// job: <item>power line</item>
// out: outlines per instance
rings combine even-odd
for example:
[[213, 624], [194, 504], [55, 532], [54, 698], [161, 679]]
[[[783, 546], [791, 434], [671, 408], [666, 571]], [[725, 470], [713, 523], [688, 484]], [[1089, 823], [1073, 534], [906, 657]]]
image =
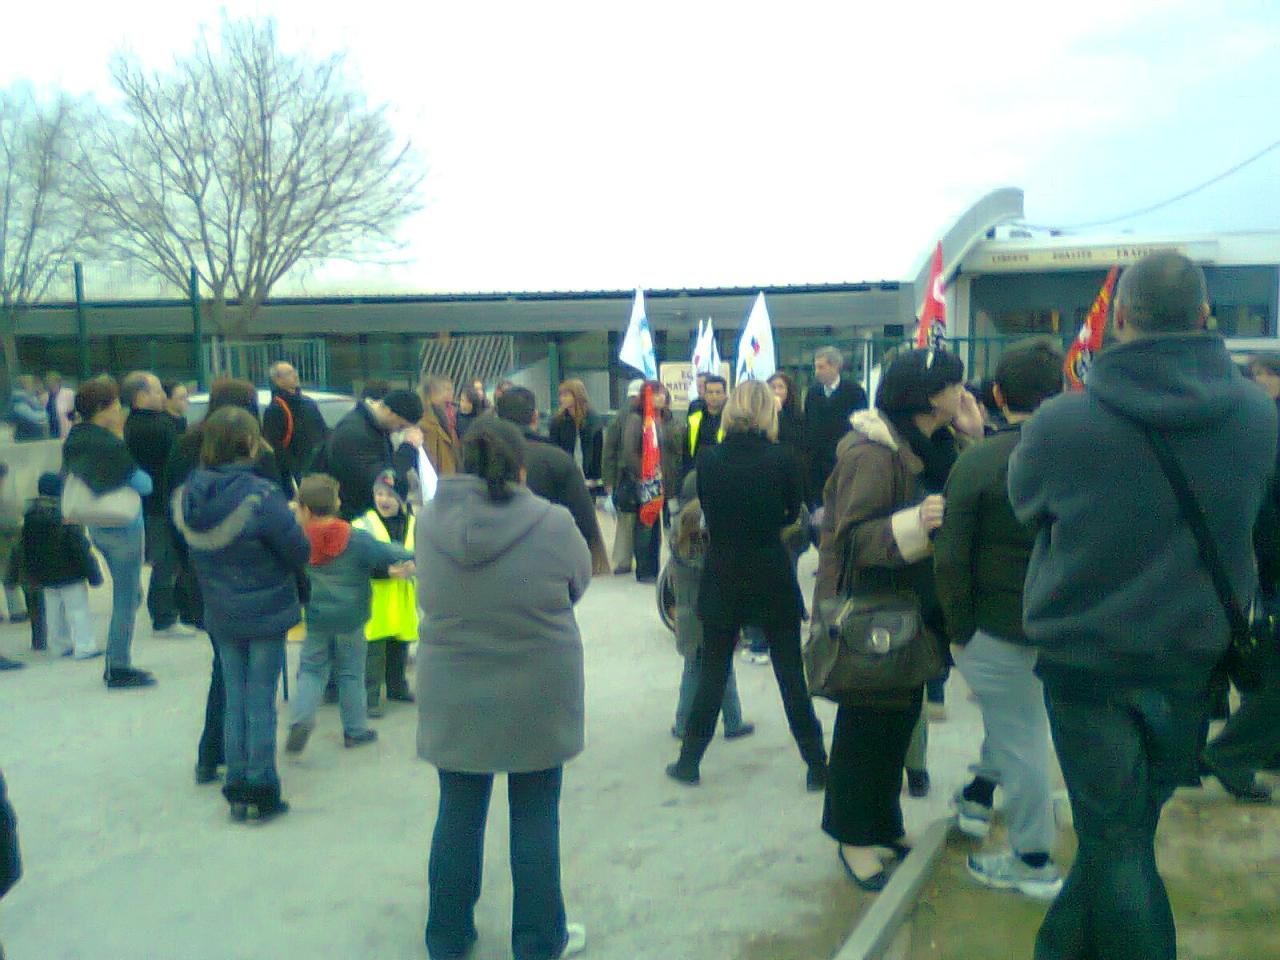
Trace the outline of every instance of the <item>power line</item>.
[[1276, 140], [1259, 151], [1206, 181], [1159, 202], [1128, 212], [1119, 216], [1098, 220], [1050, 227], [1037, 225], [1027, 225], [1035, 229], [1066, 230], [1089, 228], [1109, 225], [1153, 212], [1185, 199], [1231, 176], [1280, 147], [1280, 140]]

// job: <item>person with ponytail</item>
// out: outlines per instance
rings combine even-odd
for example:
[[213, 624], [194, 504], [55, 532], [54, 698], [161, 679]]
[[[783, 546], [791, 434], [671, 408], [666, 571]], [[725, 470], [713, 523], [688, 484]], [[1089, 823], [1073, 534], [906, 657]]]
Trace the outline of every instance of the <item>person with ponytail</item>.
[[567, 923], [560, 882], [559, 805], [564, 765], [584, 747], [584, 672], [582, 643], [574, 612], [592, 577], [591, 554], [568, 509], [536, 496], [525, 486], [526, 441], [515, 424], [491, 416], [473, 423], [462, 442], [462, 473], [441, 477], [435, 497], [423, 507], [416, 539], [421, 624], [417, 657], [418, 755], [439, 770], [439, 804], [429, 861], [429, 903], [425, 940], [430, 958], [464, 957], [478, 937], [473, 916], [481, 887], [485, 824], [494, 775], [506, 773], [511, 817], [511, 866], [514, 891], [512, 951], [517, 958], [558, 958], [578, 954], [586, 945], [583, 927]]

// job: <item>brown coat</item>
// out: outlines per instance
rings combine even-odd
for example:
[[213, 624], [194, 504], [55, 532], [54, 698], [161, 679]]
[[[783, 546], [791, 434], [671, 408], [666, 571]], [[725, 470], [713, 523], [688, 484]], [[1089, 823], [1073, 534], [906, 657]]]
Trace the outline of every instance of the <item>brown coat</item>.
[[[859, 411], [851, 416], [852, 431], [838, 444], [836, 465], [824, 488], [824, 509], [815, 602], [835, 596], [846, 556], [851, 558], [852, 588], [880, 592], [891, 590], [906, 594], [920, 594], [911, 584], [925, 581], [931, 574], [932, 545], [919, 519], [917, 505], [921, 499], [917, 478], [924, 465], [893, 428], [877, 411]], [[858, 701], [875, 706], [887, 706], [909, 699], [910, 690], [898, 695], [889, 693]]]
[[461, 459], [459, 441], [446, 420], [442, 419], [438, 410], [434, 405], [426, 403], [423, 417], [419, 424], [424, 436], [424, 448], [429, 459], [438, 476], [443, 476], [457, 473]]

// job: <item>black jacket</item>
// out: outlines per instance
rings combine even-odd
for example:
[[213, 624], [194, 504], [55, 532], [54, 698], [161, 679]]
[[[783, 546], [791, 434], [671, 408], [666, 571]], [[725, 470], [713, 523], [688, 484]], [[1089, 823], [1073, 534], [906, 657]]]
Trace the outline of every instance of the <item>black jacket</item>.
[[549, 424], [548, 432], [551, 440], [572, 458], [579, 438], [582, 446], [583, 472], [587, 481], [597, 482], [602, 480], [602, 465], [604, 438], [604, 423], [602, 418], [594, 412], [588, 412], [583, 425], [580, 430], [569, 414], [560, 413], [553, 417]]
[[935, 584], [951, 642], [966, 644], [977, 628], [1011, 643], [1027, 643], [1022, 624], [1022, 592], [1035, 534], [1017, 521], [1008, 497], [1008, 462], [1021, 437], [1021, 425], [1006, 427], [964, 451], [952, 469], [945, 490], [946, 503], [944, 523], [934, 538]]
[[808, 452], [808, 495], [811, 506], [821, 502], [825, 484], [836, 463], [836, 449], [840, 441], [850, 429], [850, 415], [855, 411], [868, 408], [868, 398], [862, 387], [848, 377], [843, 377], [829, 399], [820, 383], [813, 384], [806, 394], [804, 406], [804, 434]]
[[277, 453], [283, 468], [296, 480], [307, 473], [328, 439], [328, 428], [316, 402], [301, 392], [289, 393], [273, 388], [271, 401], [262, 416], [262, 429], [264, 438]]
[[798, 623], [804, 613], [803, 600], [789, 552], [781, 539], [781, 529], [795, 521], [803, 503], [803, 477], [795, 455], [757, 433], [732, 432], [718, 445], [703, 449], [697, 469], [697, 490], [711, 541], [701, 582], [698, 612], [704, 623], [730, 628], [746, 624], [764, 626]]
[[8, 799], [3, 776], [0, 774], [0, 897], [4, 896], [18, 881], [22, 875], [22, 868], [17, 828], [17, 818]]
[[336, 425], [328, 443], [325, 459], [328, 471], [339, 482], [341, 503], [341, 515], [343, 519], [354, 520], [373, 508], [373, 487], [379, 473], [394, 466], [392, 445], [389, 434], [379, 427], [366, 403], [362, 401]]
[[1037, 532], [1025, 587], [1024, 626], [1029, 639], [1040, 648], [1038, 671], [1047, 680], [1077, 684], [1201, 684], [1228, 646], [1228, 623], [1187, 521], [1182, 519], [1175, 495], [1138, 423], [1160, 430], [1167, 438], [1203, 511], [1235, 593], [1242, 598], [1252, 597], [1257, 579], [1252, 535], [1267, 480], [1276, 466], [1277, 410], [1270, 398], [1240, 375], [1220, 338], [1207, 333], [1145, 338], [1105, 349], [1093, 363], [1084, 391], [1053, 398], [1023, 427], [1021, 442], [1009, 462], [1009, 491], [1015, 514]]
[[130, 412], [125, 422], [124, 441], [130, 453], [140, 468], [150, 476], [153, 484], [153, 492], [143, 499], [144, 512], [151, 516], [165, 516], [168, 511], [168, 494], [169, 486], [166, 480], [165, 469], [178, 437], [177, 425], [173, 417], [165, 411], [135, 410]]
[[527, 444], [526, 457], [527, 485], [532, 492], [569, 510], [578, 529], [594, 556], [603, 555], [603, 541], [597, 520], [593, 501], [588, 491], [582, 474], [571, 456], [563, 451], [555, 442], [526, 429], [524, 433]]
[[102, 584], [102, 576], [82, 526], [63, 523], [59, 499], [51, 497], [39, 497], [32, 502], [25, 515], [19, 551], [20, 580], [38, 588], [67, 586], [85, 579], [94, 587]]

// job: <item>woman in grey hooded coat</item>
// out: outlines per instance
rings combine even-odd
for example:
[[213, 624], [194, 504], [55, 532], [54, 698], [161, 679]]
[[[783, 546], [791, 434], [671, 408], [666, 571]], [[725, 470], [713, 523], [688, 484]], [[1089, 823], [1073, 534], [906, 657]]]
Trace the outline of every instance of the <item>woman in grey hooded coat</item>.
[[417, 530], [418, 583], [423, 617], [418, 655], [419, 756], [439, 768], [439, 807], [430, 856], [426, 945], [433, 960], [463, 956], [475, 939], [474, 908], [480, 894], [484, 829], [494, 773], [507, 773], [511, 819], [511, 863], [514, 892], [512, 946], [516, 960], [551, 960], [580, 952], [586, 941], [582, 927], [566, 923], [559, 873], [559, 801], [563, 765], [582, 751], [584, 740], [583, 649], [573, 609], [591, 578], [591, 555], [568, 510], [535, 496], [524, 485], [525, 441], [514, 426], [494, 417], [473, 424], [463, 443], [463, 473], [442, 477], [435, 498], [424, 507]]

